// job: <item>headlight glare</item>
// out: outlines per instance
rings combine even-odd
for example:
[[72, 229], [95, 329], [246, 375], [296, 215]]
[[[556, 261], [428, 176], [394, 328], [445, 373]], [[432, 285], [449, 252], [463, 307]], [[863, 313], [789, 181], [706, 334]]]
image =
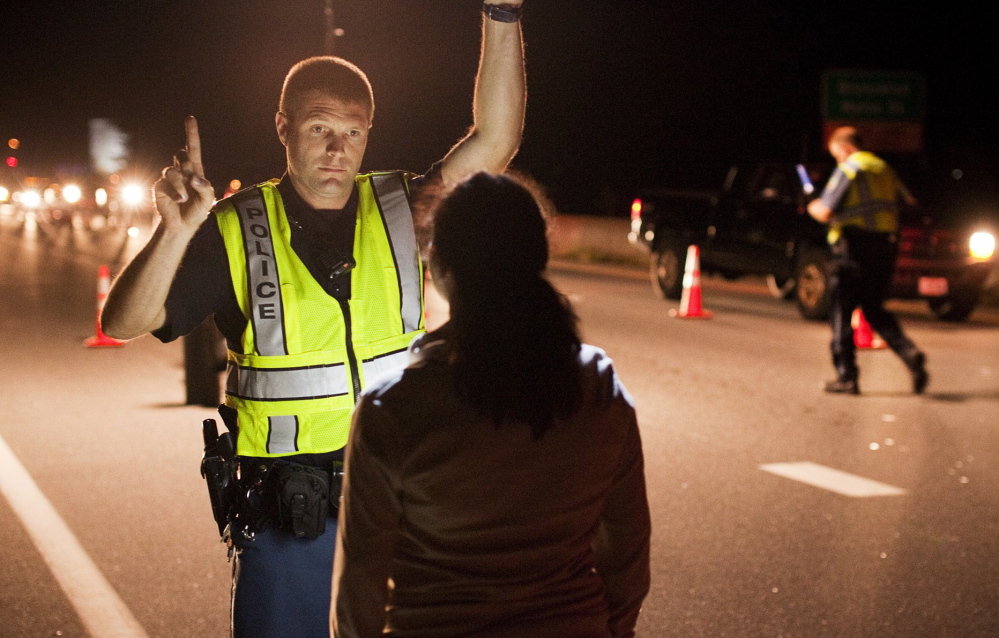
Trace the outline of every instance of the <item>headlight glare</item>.
[[996, 242], [994, 235], [988, 232], [980, 231], [972, 234], [969, 241], [969, 251], [972, 257], [976, 259], [988, 259], [992, 257], [995, 252]]
[[63, 187], [62, 193], [64, 200], [69, 203], [72, 204], [79, 202], [82, 196], [82, 191], [78, 186], [71, 184]]
[[141, 204], [144, 199], [144, 192], [141, 186], [134, 184], [127, 184], [122, 191], [122, 199], [128, 204], [135, 206]]
[[21, 193], [20, 201], [25, 207], [32, 208], [38, 207], [42, 201], [42, 197], [37, 191], [31, 190], [26, 190]]

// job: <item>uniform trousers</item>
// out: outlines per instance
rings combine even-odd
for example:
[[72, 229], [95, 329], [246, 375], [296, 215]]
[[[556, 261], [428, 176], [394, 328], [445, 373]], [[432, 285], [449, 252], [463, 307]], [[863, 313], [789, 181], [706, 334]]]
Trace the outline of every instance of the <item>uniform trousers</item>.
[[290, 532], [269, 528], [255, 534], [253, 540], [239, 539], [233, 568], [231, 623], [233, 638], [330, 638], [329, 623], [333, 558], [337, 528], [337, 519], [335, 513], [327, 519], [325, 533], [313, 540], [298, 539]]
[[896, 317], [883, 306], [890, 289], [898, 247], [892, 234], [870, 231], [848, 226], [842, 229], [842, 234], [833, 248], [832, 272], [830, 277], [832, 308], [831, 312], [832, 336], [831, 349], [833, 362], [840, 380], [857, 380], [858, 374], [853, 328], [851, 322], [854, 310], [860, 308], [871, 327], [906, 364], [911, 369], [918, 366], [917, 357], [919, 350], [904, 333]]

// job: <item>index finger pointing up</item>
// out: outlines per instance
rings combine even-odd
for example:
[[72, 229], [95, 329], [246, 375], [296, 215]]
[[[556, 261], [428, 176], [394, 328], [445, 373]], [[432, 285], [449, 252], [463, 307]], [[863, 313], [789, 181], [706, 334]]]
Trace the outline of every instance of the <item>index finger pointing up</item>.
[[204, 178], [205, 176], [202, 161], [200, 139], [197, 121], [194, 116], [186, 116], [185, 121], [186, 146], [189, 162], [190, 160], [194, 173], [199, 177]]

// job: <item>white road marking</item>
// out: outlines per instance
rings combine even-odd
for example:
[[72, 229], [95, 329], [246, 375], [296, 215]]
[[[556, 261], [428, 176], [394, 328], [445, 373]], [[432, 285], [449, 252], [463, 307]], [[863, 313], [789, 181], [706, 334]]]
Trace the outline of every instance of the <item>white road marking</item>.
[[0, 490], [22, 522], [29, 535], [92, 638], [148, 638], [147, 634], [94, 563], [4, 440], [0, 436]]
[[778, 463], [762, 465], [758, 468], [767, 472], [851, 497], [891, 496], [902, 495], [908, 493], [904, 489], [810, 462], [798, 462], [796, 463]]

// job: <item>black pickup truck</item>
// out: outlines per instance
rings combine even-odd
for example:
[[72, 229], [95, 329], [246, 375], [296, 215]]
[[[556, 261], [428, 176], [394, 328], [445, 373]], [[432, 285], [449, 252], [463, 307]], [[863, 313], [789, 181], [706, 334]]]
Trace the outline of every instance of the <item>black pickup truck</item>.
[[[764, 276], [773, 295], [795, 300], [803, 317], [810, 319], [826, 319], [829, 313], [828, 274], [829, 253], [825, 227], [807, 215], [806, 204], [817, 192], [808, 192], [810, 183], [820, 190], [832, 168], [831, 164], [802, 167], [787, 163], [766, 163], [747, 168], [732, 167], [719, 193], [659, 189], [643, 190], [632, 203], [630, 241], [649, 250], [653, 287], [669, 300], [681, 298], [686, 249], [694, 243], [700, 248], [701, 272], [734, 279], [747, 274]], [[925, 298], [933, 314], [943, 320], [962, 321], [973, 311], [991, 267], [996, 235], [984, 230], [971, 232], [941, 225], [921, 207], [902, 210], [898, 257], [891, 295], [897, 298]], [[810, 179], [803, 181], [801, 171]]]

